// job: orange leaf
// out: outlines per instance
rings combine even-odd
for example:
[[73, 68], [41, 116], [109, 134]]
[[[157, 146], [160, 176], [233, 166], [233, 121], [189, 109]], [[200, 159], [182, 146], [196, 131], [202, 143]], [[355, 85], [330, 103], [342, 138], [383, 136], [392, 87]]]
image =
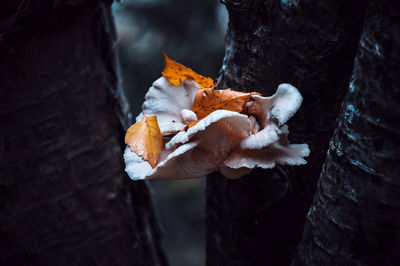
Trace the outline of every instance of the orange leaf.
[[203, 89], [198, 91], [195, 96], [193, 108], [193, 112], [195, 112], [198, 118], [201, 119], [205, 117], [211, 113], [216, 110], [226, 110], [238, 112], [242, 112], [244, 106], [250, 99], [252, 95], [259, 94], [254, 92], [251, 93], [234, 91], [230, 89], [222, 90], [215, 90], [210, 88], [208, 89]]
[[190, 128], [197, 124], [199, 122], [200, 122], [201, 118], [199, 121], [194, 122], [191, 123], [187, 125], [183, 128], [180, 130], [181, 131], [179, 132], [186, 131]]
[[169, 83], [175, 86], [179, 86], [185, 79], [189, 79], [193, 80], [198, 83], [201, 88], [208, 88], [213, 86], [213, 81], [211, 78], [205, 77], [194, 72], [192, 69], [188, 68], [181, 64], [167, 57], [164, 51], [163, 53], [165, 60], [165, 66], [162, 75], [168, 79]]
[[149, 162], [153, 168], [155, 167], [163, 146], [163, 141], [159, 126], [158, 127], [157, 116], [145, 117], [141, 121], [136, 123], [129, 128], [126, 133], [125, 138], [125, 143], [129, 145], [132, 151], [135, 152]]

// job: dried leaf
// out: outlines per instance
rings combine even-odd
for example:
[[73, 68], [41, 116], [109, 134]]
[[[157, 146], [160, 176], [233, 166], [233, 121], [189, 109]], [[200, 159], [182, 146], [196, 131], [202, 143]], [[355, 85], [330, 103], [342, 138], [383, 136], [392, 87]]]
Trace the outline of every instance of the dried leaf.
[[182, 84], [185, 79], [189, 79], [193, 80], [198, 83], [201, 88], [209, 88], [213, 86], [213, 81], [211, 78], [205, 77], [194, 72], [192, 69], [188, 68], [181, 64], [167, 57], [164, 51], [163, 53], [165, 60], [165, 66], [162, 75], [167, 78], [170, 83], [175, 86]]
[[149, 162], [153, 168], [155, 167], [163, 146], [163, 141], [159, 126], [158, 127], [157, 116], [145, 117], [141, 121], [136, 123], [129, 128], [126, 133], [125, 138], [125, 143], [129, 145], [132, 151], [135, 152]]
[[190, 128], [194, 126], [199, 122], [202, 120], [200, 119], [199, 121], [193, 122], [187, 125], [183, 128], [179, 131], [181, 132], [184, 131], [186, 131]]
[[194, 101], [193, 110], [197, 114], [198, 119], [202, 119], [214, 111], [223, 109], [224, 110], [234, 111], [239, 113], [243, 111], [244, 106], [250, 99], [252, 95], [259, 95], [259, 93], [250, 93], [234, 91], [230, 89], [222, 90], [215, 90], [211, 88], [199, 90], [196, 94]]

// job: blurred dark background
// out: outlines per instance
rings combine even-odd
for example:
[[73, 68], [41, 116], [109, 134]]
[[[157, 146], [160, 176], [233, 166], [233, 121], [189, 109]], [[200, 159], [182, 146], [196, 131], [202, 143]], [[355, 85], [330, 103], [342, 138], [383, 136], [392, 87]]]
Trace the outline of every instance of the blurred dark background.
[[[218, 77], [224, 54], [224, 38], [227, 25], [227, 13], [224, 6], [218, 0], [189, 1], [183, 0], [124, 0], [123, 2], [114, 4], [113, 9], [117, 31], [120, 56], [125, 92], [131, 105], [131, 110], [135, 118], [140, 113], [145, 94], [153, 82], [160, 77], [164, 64], [162, 51], [166, 52], [169, 57], [191, 68], [200, 74], [214, 78]], [[204, 235], [204, 179], [176, 180], [151, 180], [150, 184], [152, 188], [156, 207], [164, 233], [163, 242], [171, 266], [204, 265], [205, 250]]]

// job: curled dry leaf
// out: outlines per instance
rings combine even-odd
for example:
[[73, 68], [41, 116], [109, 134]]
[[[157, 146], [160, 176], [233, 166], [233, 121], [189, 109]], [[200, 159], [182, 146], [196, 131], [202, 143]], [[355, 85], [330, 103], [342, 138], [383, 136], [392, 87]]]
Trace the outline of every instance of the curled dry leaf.
[[131, 150], [141, 156], [150, 163], [153, 168], [155, 167], [163, 146], [163, 141], [160, 129], [158, 125], [156, 116], [145, 116], [141, 121], [136, 123], [129, 128], [126, 133], [125, 138], [125, 143], [128, 144]]
[[227, 110], [241, 113], [243, 110], [245, 104], [251, 99], [252, 95], [259, 95], [259, 93], [250, 93], [234, 91], [230, 89], [220, 90], [215, 90], [212, 88], [208, 88], [200, 90], [196, 93], [193, 106], [193, 110], [196, 114], [198, 119], [202, 119], [211, 113], [217, 110]]
[[207, 88], [212, 87], [214, 83], [212, 79], [198, 74], [191, 69], [167, 57], [164, 51], [163, 53], [165, 60], [165, 66], [162, 75], [167, 78], [170, 83], [175, 86], [179, 86], [181, 84], [187, 79], [195, 81], [201, 88]]

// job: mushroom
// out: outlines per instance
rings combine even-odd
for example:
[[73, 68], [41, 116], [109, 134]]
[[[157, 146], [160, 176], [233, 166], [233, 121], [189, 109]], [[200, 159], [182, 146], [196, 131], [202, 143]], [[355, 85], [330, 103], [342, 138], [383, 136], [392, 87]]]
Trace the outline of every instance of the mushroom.
[[134, 152], [127, 146], [124, 153], [124, 158], [126, 166], [125, 170], [131, 179], [136, 180], [155, 178], [173, 178], [178, 179], [183, 178], [198, 177], [192, 175], [195, 173], [198, 166], [192, 159], [191, 153], [198, 144], [197, 142], [193, 142], [183, 145], [182, 145], [173, 151], [163, 150], [158, 165], [154, 168], [151, 167], [150, 163], [146, 161], [140, 156]]
[[162, 77], [154, 82], [145, 97], [145, 101], [142, 106], [143, 112], [137, 117], [137, 121], [141, 120], [144, 114], [149, 115], [156, 115], [161, 133], [165, 136], [171, 134], [176, 134], [164, 145], [155, 168], [128, 147], [125, 150], [124, 157], [126, 165], [126, 171], [132, 179], [168, 178], [172, 179], [191, 178], [197, 178], [218, 170], [228, 178], [238, 178], [248, 173], [256, 167], [271, 168], [277, 164], [288, 165], [299, 165], [307, 163], [303, 158], [309, 155], [309, 149], [307, 144], [289, 144], [287, 137], [289, 132], [286, 123], [300, 107], [302, 100], [302, 96], [296, 88], [289, 84], [280, 84], [276, 93], [270, 97], [264, 97], [257, 95], [252, 95], [252, 100], [245, 104], [244, 113], [225, 110], [217, 110], [199, 120], [192, 110], [195, 94], [200, 88], [196, 81], [186, 80], [179, 86], [172, 86], [166, 78]]
[[235, 112], [224, 110], [217, 110], [186, 131], [183, 131], [174, 136], [165, 146], [161, 153], [157, 166], [153, 169], [149, 163], [139, 156], [128, 147], [125, 150], [124, 157], [126, 165], [126, 171], [133, 180], [156, 178], [166, 178], [175, 179], [200, 177], [218, 169], [219, 166], [223, 161], [233, 150], [237, 149], [242, 140], [249, 135], [250, 129], [250, 122], [247, 116]]
[[[145, 96], [145, 101], [142, 106], [142, 112], [136, 119], [137, 122], [143, 119], [145, 113], [148, 117], [156, 114], [161, 133], [164, 135], [174, 134], [178, 132], [193, 120], [197, 120], [197, 116], [195, 119], [195, 114], [191, 111], [195, 95], [200, 88], [196, 82], [186, 79], [180, 86], [172, 86], [165, 77], [161, 77], [154, 82]], [[187, 111], [192, 112], [194, 116], [190, 116]]]
[[269, 97], [264, 97], [257, 95], [252, 95], [253, 101], [248, 102], [246, 106], [248, 114], [254, 116], [263, 130], [251, 135], [243, 141], [239, 146], [243, 149], [260, 149], [278, 141], [280, 132], [279, 126], [281, 126], [289, 120], [299, 108], [302, 102], [302, 97], [298, 90], [293, 86], [289, 84], [280, 84], [275, 94]]
[[[225, 173], [224, 175], [229, 178], [238, 178], [247, 173], [253, 168], [258, 167], [265, 169], [273, 168], [276, 164], [287, 165], [303, 165], [307, 163], [303, 158], [308, 156], [310, 152], [309, 148], [307, 144], [289, 144], [287, 137], [289, 132], [286, 124], [280, 130], [279, 137], [279, 141], [265, 147], [258, 149], [238, 149], [231, 153], [229, 157], [225, 160], [221, 166]], [[248, 172], [245, 171], [246, 168]]]
[[[205, 142], [218, 148], [222, 143], [229, 142], [234, 142], [233, 139], [239, 139], [241, 140], [250, 135], [250, 122], [247, 116], [236, 112], [225, 110], [216, 110], [193, 126], [186, 131], [182, 131], [177, 134], [165, 145], [168, 150], [177, 145], [185, 143], [194, 137], [201, 138]], [[240, 142], [238, 143], [233, 146], [237, 146]]]
[[253, 124], [252, 134], [240, 143], [240, 148], [230, 154], [220, 167], [220, 171], [228, 178], [238, 178], [247, 173], [252, 169], [256, 167], [267, 169], [275, 167], [276, 164], [287, 165], [298, 165], [307, 164], [303, 158], [308, 156], [310, 152], [309, 148], [307, 144], [289, 144], [287, 137], [289, 133], [288, 126], [284, 124], [292, 117], [299, 108], [302, 102], [302, 97], [299, 91], [293, 86], [289, 84], [280, 84], [275, 94], [269, 97], [264, 97], [257, 95], [252, 96], [253, 101], [248, 102], [246, 106], [248, 114], [255, 117]]

